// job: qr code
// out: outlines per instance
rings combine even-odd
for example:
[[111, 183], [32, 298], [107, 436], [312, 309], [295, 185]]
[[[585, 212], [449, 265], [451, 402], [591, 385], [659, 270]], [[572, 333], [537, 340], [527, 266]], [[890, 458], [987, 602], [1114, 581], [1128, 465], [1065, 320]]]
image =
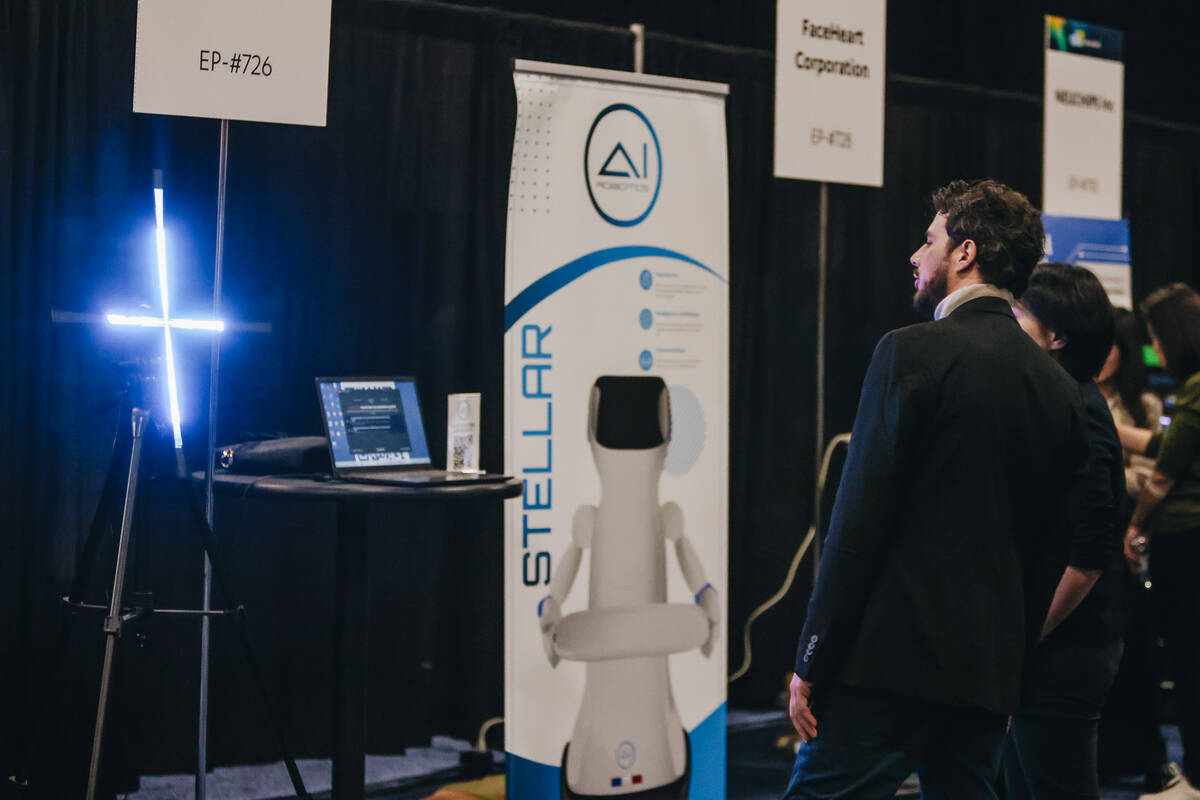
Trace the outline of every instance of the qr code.
[[453, 442], [449, 469], [455, 471], [461, 471], [473, 469], [474, 454], [468, 437], [456, 438]]

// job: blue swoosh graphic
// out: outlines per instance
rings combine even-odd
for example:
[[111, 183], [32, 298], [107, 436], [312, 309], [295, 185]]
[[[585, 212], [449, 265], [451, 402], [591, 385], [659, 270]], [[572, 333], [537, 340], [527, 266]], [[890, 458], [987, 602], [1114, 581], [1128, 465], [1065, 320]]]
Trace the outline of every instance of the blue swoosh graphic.
[[706, 271], [727, 285], [728, 280], [704, 264], [684, 254], [664, 248], [640, 245], [607, 248], [586, 254], [546, 274], [521, 291], [505, 308], [505, 328], [506, 332], [523, 316], [544, 299], [588, 272], [611, 263], [642, 257], [661, 257], [689, 263]]

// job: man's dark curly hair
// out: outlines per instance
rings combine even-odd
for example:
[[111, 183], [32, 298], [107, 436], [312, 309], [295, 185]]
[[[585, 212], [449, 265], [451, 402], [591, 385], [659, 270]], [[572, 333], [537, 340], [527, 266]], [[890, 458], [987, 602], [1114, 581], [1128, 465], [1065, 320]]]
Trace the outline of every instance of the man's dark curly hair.
[[946, 215], [946, 231], [956, 246], [969, 238], [977, 247], [976, 263], [983, 280], [1019, 296], [1025, 289], [1028, 278], [1044, 253], [1044, 231], [1040, 212], [1034, 208], [1023, 194], [991, 179], [971, 181], [956, 180], [933, 192], [931, 199], [935, 212]]

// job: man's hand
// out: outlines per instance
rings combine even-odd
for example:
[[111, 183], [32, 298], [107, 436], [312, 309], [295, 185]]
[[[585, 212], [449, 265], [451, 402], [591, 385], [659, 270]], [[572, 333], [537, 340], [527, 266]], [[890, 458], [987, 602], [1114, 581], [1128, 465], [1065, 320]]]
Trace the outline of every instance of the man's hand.
[[809, 700], [812, 689], [812, 684], [805, 681], [794, 674], [790, 684], [789, 715], [794, 726], [801, 738], [806, 744], [817, 736], [817, 721], [809, 706]]

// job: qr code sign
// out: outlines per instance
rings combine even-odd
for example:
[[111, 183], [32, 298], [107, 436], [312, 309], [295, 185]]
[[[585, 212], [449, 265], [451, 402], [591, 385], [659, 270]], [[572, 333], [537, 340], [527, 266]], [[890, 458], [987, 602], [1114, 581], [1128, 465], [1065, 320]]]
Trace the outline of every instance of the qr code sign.
[[472, 461], [473, 451], [469, 438], [465, 437], [456, 437], [453, 443], [450, 462], [450, 470], [463, 471], [473, 468]]

